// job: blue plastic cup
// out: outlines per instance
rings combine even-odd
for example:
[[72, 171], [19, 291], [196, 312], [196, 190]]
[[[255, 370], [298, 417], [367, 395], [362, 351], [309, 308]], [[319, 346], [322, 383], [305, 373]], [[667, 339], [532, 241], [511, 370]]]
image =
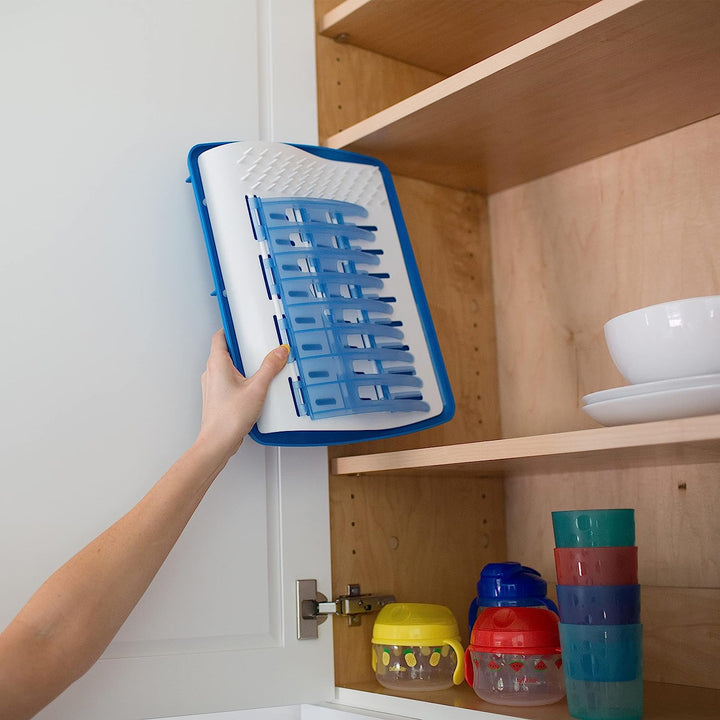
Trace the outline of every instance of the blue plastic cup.
[[638, 624], [640, 620], [640, 585], [603, 585], [599, 586], [561, 585], [556, 586], [560, 619], [562, 623], [584, 625], [609, 625]]
[[643, 712], [643, 687], [642, 678], [623, 682], [598, 682], [577, 680], [565, 676], [568, 709], [571, 716], [580, 720], [641, 720]]
[[563, 665], [566, 678], [592, 682], [629, 682], [642, 678], [642, 624], [610, 625], [593, 625], [569, 624], [560, 622], [559, 626]]
[[556, 547], [592, 547], [635, 546], [635, 526], [633, 509], [593, 509], [588, 510], [552, 511], [552, 518]]

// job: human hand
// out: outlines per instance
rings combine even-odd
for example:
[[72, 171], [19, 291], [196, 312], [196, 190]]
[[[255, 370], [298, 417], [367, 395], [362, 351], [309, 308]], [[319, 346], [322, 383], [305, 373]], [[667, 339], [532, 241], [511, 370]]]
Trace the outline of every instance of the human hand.
[[247, 379], [235, 367], [229, 354], [223, 329], [213, 335], [206, 369], [201, 378], [203, 401], [201, 427], [198, 439], [221, 454], [225, 461], [239, 449], [243, 439], [255, 423], [261, 411], [270, 383], [286, 365], [289, 349], [285, 344], [267, 354], [257, 372]]

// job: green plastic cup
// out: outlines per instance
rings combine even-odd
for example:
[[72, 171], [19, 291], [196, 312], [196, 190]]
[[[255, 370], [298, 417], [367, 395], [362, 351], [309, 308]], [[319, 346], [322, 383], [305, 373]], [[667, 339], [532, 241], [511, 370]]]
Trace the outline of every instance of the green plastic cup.
[[642, 675], [630, 681], [620, 682], [595, 682], [565, 678], [569, 715], [580, 720], [641, 720], [643, 713], [643, 686]]
[[602, 547], [635, 546], [635, 526], [633, 509], [587, 509], [585, 510], [557, 511], [552, 512], [552, 518], [556, 547]]

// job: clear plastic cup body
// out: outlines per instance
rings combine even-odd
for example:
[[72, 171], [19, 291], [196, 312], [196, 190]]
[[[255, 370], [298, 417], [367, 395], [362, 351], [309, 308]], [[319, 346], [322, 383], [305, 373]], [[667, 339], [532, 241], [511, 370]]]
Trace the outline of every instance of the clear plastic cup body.
[[459, 659], [449, 644], [425, 646], [391, 645], [387, 644], [372, 644], [372, 651], [375, 656], [375, 671], [378, 682], [386, 688], [419, 691], [445, 689], [453, 686], [453, 676]]
[[470, 660], [473, 666], [473, 689], [480, 698], [488, 702], [501, 705], [524, 706], [543, 705], [557, 702], [565, 696], [565, 684], [560, 654], [536, 655], [485, 652], [469, 650]]

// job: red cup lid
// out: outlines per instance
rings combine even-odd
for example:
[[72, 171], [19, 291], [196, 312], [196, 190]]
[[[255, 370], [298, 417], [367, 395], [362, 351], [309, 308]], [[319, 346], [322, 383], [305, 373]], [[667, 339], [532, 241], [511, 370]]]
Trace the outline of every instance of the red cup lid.
[[469, 649], [481, 652], [492, 652], [530, 654], [555, 654], [560, 652], [560, 645], [558, 624], [559, 619], [552, 611], [539, 607], [494, 607], [483, 610], [477, 618], [471, 634]]

